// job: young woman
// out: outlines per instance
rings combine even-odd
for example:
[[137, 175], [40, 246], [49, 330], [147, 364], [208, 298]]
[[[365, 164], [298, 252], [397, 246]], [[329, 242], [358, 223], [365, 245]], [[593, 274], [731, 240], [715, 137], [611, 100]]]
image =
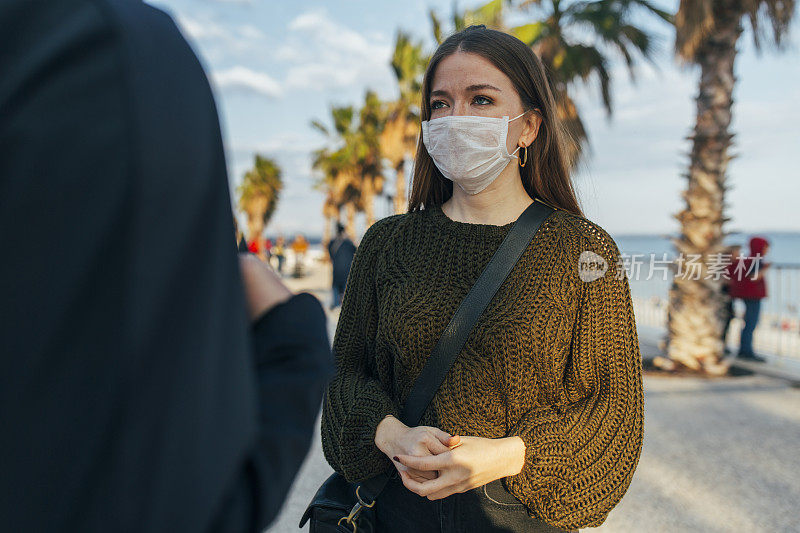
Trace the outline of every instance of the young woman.
[[[375, 505], [379, 532], [560, 531], [600, 525], [628, 488], [639, 458], [643, 433], [643, 399], [640, 355], [627, 277], [619, 266], [619, 248], [604, 229], [583, 217], [569, 178], [564, 136], [543, 66], [527, 45], [512, 36], [482, 27], [471, 27], [446, 39], [433, 55], [423, 81], [421, 113], [423, 132], [416, 156], [409, 213], [385, 218], [368, 229], [354, 259], [334, 340], [337, 374], [328, 386], [323, 406], [322, 443], [327, 461], [351, 483], [394, 469], [394, 476]], [[407, 394], [453, 314], [519, 215], [535, 200], [556, 208], [540, 226], [529, 246], [474, 327], [467, 342], [417, 427], [406, 427], [398, 418]]]

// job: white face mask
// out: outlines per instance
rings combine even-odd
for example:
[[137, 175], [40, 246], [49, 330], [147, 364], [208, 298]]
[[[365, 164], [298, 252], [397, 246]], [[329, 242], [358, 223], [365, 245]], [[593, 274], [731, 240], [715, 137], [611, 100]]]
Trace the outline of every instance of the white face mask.
[[468, 115], [460, 116], [446, 116], [427, 121], [422, 121], [422, 139], [425, 147], [443, 176], [457, 184], [466, 192], [473, 195], [479, 193], [491, 184], [501, 173], [511, 159], [516, 158], [516, 153], [519, 147], [510, 155], [507, 148], [508, 123], [524, 115], [523, 113], [511, 120], [506, 116], [499, 118]]

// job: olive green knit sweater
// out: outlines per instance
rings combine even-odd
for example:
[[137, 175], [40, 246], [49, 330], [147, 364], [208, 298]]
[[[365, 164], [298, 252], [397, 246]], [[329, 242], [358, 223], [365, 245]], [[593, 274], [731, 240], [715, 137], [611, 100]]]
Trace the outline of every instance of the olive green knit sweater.
[[[523, 471], [502, 479], [505, 486], [539, 519], [566, 529], [599, 526], [628, 489], [640, 455], [643, 435], [643, 399], [641, 360], [627, 276], [619, 265], [620, 252], [611, 237], [597, 223], [558, 209], [541, 224], [529, 246], [478, 321], [419, 425], [435, 426], [452, 434], [493, 438], [519, 435], [527, 446]], [[337, 371], [325, 394], [322, 418], [322, 445], [327, 462], [351, 483], [394, 468], [392, 461], [373, 444], [377, 425], [388, 413], [397, 417], [413, 383], [454, 312], [511, 227], [458, 222], [450, 219], [437, 207], [382, 219], [368, 229], [353, 261], [334, 339]], [[582, 252], [594, 252], [607, 261], [607, 273], [592, 281], [583, 281], [578, 271]]]

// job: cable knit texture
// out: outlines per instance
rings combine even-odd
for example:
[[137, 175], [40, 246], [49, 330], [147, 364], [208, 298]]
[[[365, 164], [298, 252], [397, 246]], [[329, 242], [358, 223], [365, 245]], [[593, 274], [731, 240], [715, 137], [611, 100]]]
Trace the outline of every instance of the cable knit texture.
[[[527, 446], [523, 471], [501, 481], [526, 506], [529, 514], [558, 527], [569, 529], [599, 526], [628, 489], [641, 452], [643, 433], [642, 367], [628, 280], [619, 265], [619, 248], [605, 230], [589, 220], [559, 209], [544, 220], [528, 247], [471, 332], [467, 342], [419, 424], [438, 427], [453, 434], [495, 438], [518, 435]], [[322, 418], [322, 445], [327, 462], [350, 482], [358, 482], [395, 467], [373, 442], [377, 425], [388, 413], [400, 417], [400, 409], [431, 351], [453, 314], [511, 227], [457, 222], [447, 217], [437, 205], [426, 210], [383, 218], [367, 230], [354, 258], [334, 339], [337, 371], [326, 392]], [[587, 250], [604, 258], [609, 269], [594, 281], [581, 281], [578, 258]]]

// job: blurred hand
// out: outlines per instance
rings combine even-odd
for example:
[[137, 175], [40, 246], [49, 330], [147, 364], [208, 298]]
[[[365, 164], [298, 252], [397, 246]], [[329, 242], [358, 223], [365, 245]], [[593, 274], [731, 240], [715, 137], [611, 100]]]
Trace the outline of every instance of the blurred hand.
[[270, 266], [253, 254], [247, 253], [242, 253], [238, 255], [249, 317], [253, 322], [264, 313], [276, 305], [289, 299], [293, 294], [282, 282], [280, 278]]

